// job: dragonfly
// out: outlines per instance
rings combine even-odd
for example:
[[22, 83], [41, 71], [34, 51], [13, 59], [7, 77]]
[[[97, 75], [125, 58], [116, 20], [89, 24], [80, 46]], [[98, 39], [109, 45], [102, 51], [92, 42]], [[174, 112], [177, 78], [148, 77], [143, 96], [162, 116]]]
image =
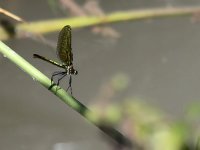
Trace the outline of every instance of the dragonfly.
[[[33, 54], [33, 58], [37, 58], [52, 64], [56, 66], [64, 69], [64, 71], [57, 71], [52, 74], [51, 79], [51, 86], [48, 88], [50, 89], [54, 86], [59, 86], [60, 81], [66, 76], [69, 76], [69, 82], [67, 90], [67, 92], [70, 88], [70, 92], [72, 96], [72, 75], [77, 75], [78, 73], [78, 71], [74, 69], [73, 64], [73, 55], [71, 45], [71, 28], [68, 24], [61, 29], [61, 30], [58, 37], [57, 48], [57, 55], [58, 57], [62, 63], [57, 63], [57, 62], [50, 59], [48, 59], [42, 56], [37, 54]], [[56, 84], [54, 83], [54, 79], [57, 75], [58, 79]]]

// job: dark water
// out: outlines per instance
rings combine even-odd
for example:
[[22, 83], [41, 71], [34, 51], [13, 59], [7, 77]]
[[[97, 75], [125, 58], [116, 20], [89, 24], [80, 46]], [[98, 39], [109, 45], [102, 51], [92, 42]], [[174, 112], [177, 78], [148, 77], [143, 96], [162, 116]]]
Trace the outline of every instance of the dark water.
[[[180, 117], [184, 114], [185, 107], [192, 102], [199, 100], [200, 96], [200, 41], [200, 28], [199, 23], [193, 24], [190, 17], [180, 17], [146, 21], [117, 23], [110, 25], [121, 34], [121, 38], [114, 41], [101, 36], [92, 34], [89, 28], [85, 29], [73, 30], [73, 40], [74, 64], [75, 68], [79, 71], [79, 75], [73, 78], [73, 92], [76, 97], [86, 104], [92, 101], [102, 84], [116, 74], [122, 72], [130, 76], [131, 80], [130, 87], [123, 94], [128, 97], [138, 97], [154, 106], [158, 106], [165, 111], [173, 116]], [[89, 123], [70, 108], [65, 106], [61, 101], [42, 87], [9, 61], [1, 56], [0, 61], [0, 81], [1, 85], [0, 96], [0, 149], [4, 149], [11, 150], [15, 149], [24, 150], [45, 150], [50, 149], [61, 150], [55, 147], [55, 143], [80, 142], [84, 141], [93, 143], [100, 149], [108, 147], [104, 142], [99, 141], [98, 129]], [[35, 1], [19, 0], [0, 0], [0, 6], [30, 21], [54, 18], [59, 17], [63, 17], [63, 14], [53, 14], [46, 1], [34, 0]], [[57, 71], [57, 68], [46, 63], [32, 58], [32, 53], [38, 53], [47, 57], [56, 59], [55, 54], [42, 44], [28, 39], [7, 40], [6, 43], [17, 52], [47, 75], [50, 76], [53, 71]], [[197, 0], [170, 0], [154, 0], [150, 1], [140, 0], [135, 1], [127, 0], [116, 2], [116, 0], [103, 0], [99, 2], [107, 12], [111, 12], [115, 10], [124, 10], [136, 8], [148, 8], [162, 6], [175, 6], [200, 5]], [[46, 36], [52, 40], [57, 41], [57, 33]]]

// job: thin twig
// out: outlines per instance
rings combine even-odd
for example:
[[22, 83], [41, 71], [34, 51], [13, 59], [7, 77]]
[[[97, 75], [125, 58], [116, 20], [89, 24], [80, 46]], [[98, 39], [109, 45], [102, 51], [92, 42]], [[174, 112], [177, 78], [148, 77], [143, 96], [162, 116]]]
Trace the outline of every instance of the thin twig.
[[16, 15], [2, 8], [0, 8], [0, 13], [4, 14], [4, 15], [8, 16], [13, 19], [20, 22], [25, 22], [23, 19]]
[[[55, 43], [45, 38], [42, 34], [38, 33], [28, 32], [22, 31], [24, 32], [18, 32], [18, 34], [14, 36], [18, 37], [28, 37], [36, 41], [44, 43], [44, 44], [49, 46], [54, 49], [55, 49], [56, 45]], [[19, 22], [21, 22], [25, 24], [29, 24], [29, 22], [24, 19], [23, 19], [20, 17], [2, 8], [0, 8], [0, 13], [4, 14], [4, 15], [9, 17]], [[14, 37], [12, 36], [10, 36], [8, 32], [6, 32], [4, 31], [6, 30], [2, 30], [5, 32], [2, 33], [6, 33], [9, 38], [10, 37]], [[15, 31], [15, 26], [14, 29]]]
[[[19, 33], [23, 31], [27, 32], [45, 34], [45, 33], [54, 32], [59, 30], [64, 26], [69, 23], [72, 28], [77, 28], [95, 25], [100, 24], [104, 24], [118, 22], [127, 21], [131, 20], [134, 21], [143, 19], [167, 17], [171, 17], [187, 15], [192, 15], [198, 12], [200, 12], [200, 7], [183, 7], [181, 8], [164, 8], [148, 9], [142, 10], [126, 11], [116, 12], [109, 14], [108, 14], [103, 17], [92, 16], [90, 17], [81, 17], [67, 18], [51, 20], [42, 21], [38, 22], [34, 22], [27, 24], [24, 23], [16, 25], [16, 29]], [[9, 38], [9, 37], [5, 31], [4, 33], [2, 28], [0, 28], [0, 40], [5, 40]]]
[[[99, 3], [97, 1], [91, 0], [86, 1], [84, 5], [82, 6], [81, 6], [74, 0], [60, 0], [61, 6], [63, 9], [68, 10], [72, 13], [72, 15], [79, 17], [81, 16], [81, 17], [85, 16], [85, 17], [89, 16], [93, 16], [104, 17], [105, 15], [104, 11], [101, 9]], [[120, 34], [112, 28], [107, 26], [94, 26], [92, 29], [93, 32], [97, 34], [100, 34], [106, 37], [117, 38], [121, 37], [120, 36]]]

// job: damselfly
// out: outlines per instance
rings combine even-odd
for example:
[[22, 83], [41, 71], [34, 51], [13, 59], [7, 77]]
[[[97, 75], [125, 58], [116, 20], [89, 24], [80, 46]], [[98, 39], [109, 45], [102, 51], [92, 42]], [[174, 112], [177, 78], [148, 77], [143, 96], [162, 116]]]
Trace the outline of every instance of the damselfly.
[[[37, 54], [33, 54], [34, 58], [38, 58], [45, 61], [50, 63], [54, 65], [64, 69], [64, 71], [57, 71], [52, 74], [51, 81], [52, 84], [51, 85], [49, 88], [50, 90], [53, 86], [57, 85], [58, 86], [60, 82], [65, 76], [69, 75], [69, 84], [67, 90], [68, 92], [69, 88], [72, 96], [72, 88], [71, 83], [72, 85], [72, 79], [71, 75], [77, 75], [78, 73], [78, 71], [73, 68], [73, 55], [71, 45], [71, 27], [68, 25], [67, 25], [63, 27], [59, 34], [57, 45], [57, 55], [62, 62], [61, 64], [54, 61], [46, 58]], [[59, 76], [59, 77], [56, 84], [53, 84], [53, 80], [55, 76]]]

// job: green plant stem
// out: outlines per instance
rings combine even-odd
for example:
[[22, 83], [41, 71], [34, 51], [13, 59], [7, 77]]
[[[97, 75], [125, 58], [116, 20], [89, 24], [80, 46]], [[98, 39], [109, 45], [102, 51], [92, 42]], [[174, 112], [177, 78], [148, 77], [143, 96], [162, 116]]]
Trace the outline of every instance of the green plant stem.
[[[187, 15], [191, 15], [200, 12], [200, 7], [176, 7], [170, 8], [164, 7], [166, 8], [159, 8], [145, 9], [126, 11], [119, 11], [108, 14], [102, 17], [94, 16], [79, 17], [67, 18], [47, 20], [35, 22], [25, 23], [21, 23], [16, 25], [16, 29], [17, 33], [16, 37], [23, 37], [23, 35], [20, 35], [25, 32], [29, 32], [43, 34], [60, 30], [61, 28], [67, 24], [68, 24], [74, 28], [78, 28], [90, 26], [99, 24], [112, 23], [122, 21], [126, 21], [130, 20], [134, 21], [143, 19], [163, 17], [171, 17]], [[5, 40], [9, 38], [9, 36], [1, 27], [0, 29], [0, 40]]]
[[[109, 128], [109, 130], [97, 122], [98, 118], [99, 120], [98, 116], [91, 111], [84, 105], [79, 101], [72, 97], [63, 89], [59, 87], [55, 86], [49, 90], [56, 95], [58, 97], [66, 104], [69, 106], [74, 110], [81, 114], [82, 116], [95, 125], [106, 134], [119, 144], [121, 145], [132, 146], [131, 142], [124, 136], [118, 131], [113, 128]], [[51, 82], [49, 78], [47, 77], [34, 67], [28, 62], [20, 56], [14, 51], [2, 42], [0, 40], [0, 53], [1, 53], [7, 58], [15, 64], [21, 69], [28, 74], [35, 80], [33, 81], [37, 81], [42, 85], [48, 89], [51, 85]], [[137, 144], [133, 145], [136, 146], [136, 145]]]

